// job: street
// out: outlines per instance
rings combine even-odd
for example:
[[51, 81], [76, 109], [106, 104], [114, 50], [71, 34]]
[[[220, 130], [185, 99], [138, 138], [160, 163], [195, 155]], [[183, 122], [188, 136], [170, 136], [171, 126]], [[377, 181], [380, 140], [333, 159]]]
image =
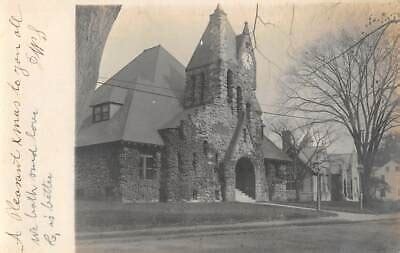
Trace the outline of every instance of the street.
[[309, 225], [273, 227], [265, 228], [249, 231], [228, 231], [217, 233], [200, 234], [188, 237], [173, 238], [153, 238], [142, 240], [136, 240], [133, 238], [101, 239], [89, 242], [83, 241], [77, 241], [77, 253], [151, 253], [167, 253], [214, 252], [331, 252], [400, 252], [400, 220], [381, 220], [379, 221], [367, 221], [354, 223]]

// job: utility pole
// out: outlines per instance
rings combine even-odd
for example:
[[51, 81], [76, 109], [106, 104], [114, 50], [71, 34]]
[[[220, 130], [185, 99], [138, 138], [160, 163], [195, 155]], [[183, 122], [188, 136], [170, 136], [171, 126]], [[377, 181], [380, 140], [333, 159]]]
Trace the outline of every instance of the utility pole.
[[358, 164], [358, 167], [357, 167], [359, 174], [359, 198], [360, 210], [363, 210], [364, 206], [363, 208], [363, 168], [362, 164]]
[[321, 209], [321, 176], [319, 171], [319, 167], [318, 169], [317, 176], [317, 210], [320, 211]]
[[320, 170], [319, 161], [313, 163], [313, 173], [317, 178], [317, 201], [316, 210], [319, 211], [321, 210], [321, 183]]

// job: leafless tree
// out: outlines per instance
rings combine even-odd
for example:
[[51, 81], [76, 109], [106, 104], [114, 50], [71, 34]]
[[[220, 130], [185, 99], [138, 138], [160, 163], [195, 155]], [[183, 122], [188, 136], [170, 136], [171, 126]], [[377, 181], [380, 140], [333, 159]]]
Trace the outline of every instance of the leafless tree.
[[[320, 172], [319, 170], [324, 168], [327, 163], [327, 149], [335, 140], [332, 129], [324, 127], [324, 128], [312, 126], [313, 125], [296, 122], [280, 121], [279, 123], [271, 124], [271, 131], [279, 136], [282, 140], [282, 150], [292, 159], [292, 163], [287, 168], [285, 175], [286, 179], [294, 181], [296, 193], [296, 201], [300, 201], [300, 191], [305, 178], [307, 175], [316, 174]], [[315, 166], [317, 162], [319, 166]]]
[[366, 200], [370, 199], [368, 188], [371, 182], [371, 172], [377, 152], [383, 136], [393, 128], [399, 126], [400, 120], [399, 79], [399, 52], [398, 43], [399, 35], [390, 30], [390, 25], [394, 26], [394, 22], [388, 22], [360, 39], [355, 39], [353, 35], [343, 32], [336, 38], [318, 42], [319, 46], [315, 46], [302, 55], [301, 63], [292, 69], [287, 82], [288, 110], [304, 114], [311, 118], [311, 124], [334, 124], [342, 126], [348, 133], [352, 137], [357, 154], [358, 162], [362, 167], [362, 189]]

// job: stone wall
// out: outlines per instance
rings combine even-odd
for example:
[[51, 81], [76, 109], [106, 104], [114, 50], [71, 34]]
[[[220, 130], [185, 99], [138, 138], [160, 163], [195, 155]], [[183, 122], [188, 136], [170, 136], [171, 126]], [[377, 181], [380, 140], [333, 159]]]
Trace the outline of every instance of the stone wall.
[[[125, 142], [120, 154], [121, 178], [121, 194], [123, 202], [139, 202], [141, 201], [150, 202], [159, 200], [160, 182], [161, 152], [160, 153], [161, 147], [152, 145], [134, 143], [126, 144]], [[154, 167], [156, 175], [153, 179], [140, 178], [140, 172], [143, 168], [140, 164], [140, 155], [142, 154], [152, 156], [155, 160], [155, 165]]]
[[109, 144], [102, 144], [76, 148], [75, 163], [75, 186], [77, 198], [86, 199], [118, 198], [119, 194], [119, 169], [117, 157], [118, 153], [117, 150], [120, 144], [116, 143], [111, 143]]
[[[159, 201], [161, 156], [161, 148], [158, 146], [133, 143], [125, 143], [115, 142], [117, 143], [101, 144], [76, 148], [75, 164], [76, 172], [76, 188], [77, 198], [84, 199], [110, 199], [121, 200], [125, 202], [144, 201]], [[155, 168], [157, 176], [153, 179], [143, 179], [139, 177], [140, 169], [139, 163], [140, 159], [140, 154], [152, 155], [155, 159]]]

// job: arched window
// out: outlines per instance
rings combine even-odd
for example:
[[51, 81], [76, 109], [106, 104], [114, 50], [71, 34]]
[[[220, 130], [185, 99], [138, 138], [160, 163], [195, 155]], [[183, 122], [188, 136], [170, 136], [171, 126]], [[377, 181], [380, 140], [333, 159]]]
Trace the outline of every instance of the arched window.
[[178, 129], [179, 133], [179, 137], [181, 138], [182, 141], [184, 138], [184, 122], [182, 119], [180, 122], [180, 125]]
[[206, 89], [205, 84], [205, 75], [206, 74], [202, 73], [200, 75], [200, 103], [204, 103], [205, 87]]
[[192, 164], [194, 173], [196, 174], [197, 170], [196, 171], [197, 165], [197, 153], [193, 153]]
[[181, 173], [182, 175], [183, 171], [183, 163], [182, 158], [180, 153], [178, 151], [177, 156], [177, 165], [179, 173]]
[[203, 153], [207, 156], [209, 148], [208, 143], [206, 140], [203, 142]]
[[191, 77], [192, 90], [191, 91], [191, 101], [192, 99], [191, 103], [194, 104], [195, 104], [195, 100], [196, 88], [196, 78], [193, 74]]
[[243, 132], [243, 138], [245, 143], [247, 143], [247, 131], [244, 127]]
[[227, 95], [228, 103], [232, 103], [233, 91], [232, 93], [233, 79], [233, 72], [230, 70], [228, 70], [227, 73]]
[[241, 111], [242, 109], [242, 91], [240, 86], [238, 86], [237, 89], [237, 111]]

